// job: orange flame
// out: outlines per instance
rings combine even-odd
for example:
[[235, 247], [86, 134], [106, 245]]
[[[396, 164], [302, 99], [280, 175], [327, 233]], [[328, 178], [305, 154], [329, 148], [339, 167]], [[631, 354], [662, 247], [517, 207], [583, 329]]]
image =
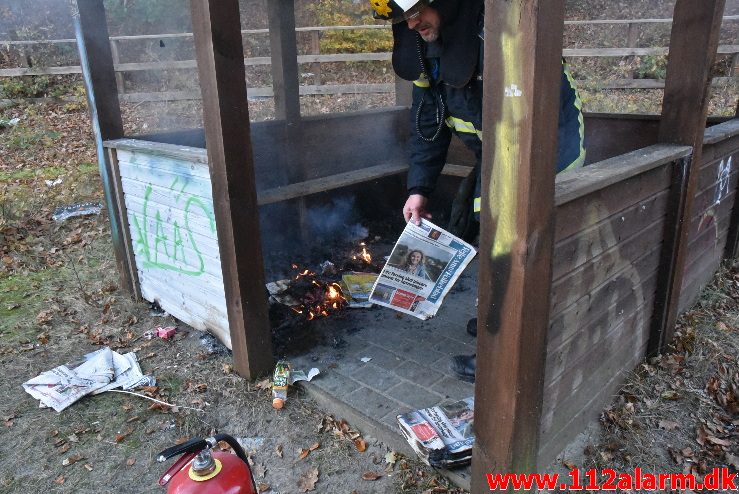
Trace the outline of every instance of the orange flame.
[[363, 242], [359, 244], [362, 248], [362, 252], [357, 255], [354, 255], [351, 259], [356, 260], [360, 258], [365, 262], [368, 264], [371, 264], [372, 258], [371, 254], [367, 251], [366, 246], [367, 245]]
[[[326, 283], [314, 278], [316, 274], [308, 269], [303, 269], [293, 279], [298, 280], [302, 277], [306, 277], [306, 281], [310, 281], [310, 284], [321, 289], [319, 299], [309, 302], [306, 300], [303, 305], [290, 308], [295, 312], [299, 314], [304, 314], [307, 320], [312, 320], [318, 317], [324, 317], [329, 316], [331, 312], [342, 309], [346, 303], [346, 299], [343, 295], [339, 283]], [[302, 269], [294, 263], [292, 268], [297, 270]], [[312, 295], [306, 294], [306, 298], [311, 298], [316, 295], [314, 291]]]

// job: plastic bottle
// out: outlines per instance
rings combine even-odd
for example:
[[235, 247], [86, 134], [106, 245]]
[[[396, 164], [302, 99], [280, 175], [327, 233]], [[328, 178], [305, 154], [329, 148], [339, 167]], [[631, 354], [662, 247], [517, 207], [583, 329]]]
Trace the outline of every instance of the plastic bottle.
[[290, 375], [290, 367], [288, 361], [280, 360], [276, 365], [273, 378], [272, 393], [273, 398], [272, 405], [275, 409], [281, 409], [287, 399], [287, 393]]

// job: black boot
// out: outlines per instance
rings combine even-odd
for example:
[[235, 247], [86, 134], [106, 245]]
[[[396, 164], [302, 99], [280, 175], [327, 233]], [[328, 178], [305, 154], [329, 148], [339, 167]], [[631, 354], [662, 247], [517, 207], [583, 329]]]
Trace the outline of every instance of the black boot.
[[477, 333], [477, 318], [473, 318], [468, 321], [466, 328], [467, 333], [474, 337], [476, 337]]
[[476, 355], [472, 355], [459, 355], [451, 357], [450, 368], [455, 375], [461, 380], [468, 382], [475, 382]]

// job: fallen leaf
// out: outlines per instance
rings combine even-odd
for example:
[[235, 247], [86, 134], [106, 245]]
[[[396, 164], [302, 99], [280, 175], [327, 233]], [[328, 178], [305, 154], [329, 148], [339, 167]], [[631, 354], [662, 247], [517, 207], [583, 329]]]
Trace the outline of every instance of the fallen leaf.
[[258, 493], [262, 493], [267, 491], [271, 489], [271, 487], [269, 484], [263, 483], [258, 483], [257, 486], [257, 491]]
[[391, 451], [387, 453], [386, 453], [384, 457], [384, 461], [389, 464], [393, 465], [396, 463], [397, 459], [397, 454], [395, 451]]
[[39, 313], [36, 317], [36, 322], [40, 325], [44, 325], [49, 323], [53, 317], [53, 311], [51, 310], [44, 310]]
[[303, 473], [299, 479], [297, 485], [301, 492], [306, 492], [315, 490], [315, 484], [317, 483], [319, 476], [319, 472], [318, 468], [312, 468]]
[[271, 389], [272, 385], [270, 379], [265, 379], [261, 381], [260, 381], [255, 384], [256, 389], [264, 390], [269, 389]]
[[84, 464], [84, 468], [88, 470], [88, 471], [92, 471], [93, 469], [92, 465], [88, 464]]
[[65, 478], [63, 475], [59, 475], [54, 481], [55, 483], [59, 485], [63, 485], [64, 484], [66, 479]]
[[310, 453], [310, 450], [308, 449], [301, 449], [298, 459], [301, 460], [305, 459]]
[[222, 365], [223, 373], [228, 375], [233, 373], [233, 365], [231, 364], [225, 363]]
[[724, 446], [731, 446], [732, 444], [731, 442], [726, 440], [714, 437], [714, 436], [709, 435], [705, 438], [709, 441], [714, 444]]
[[74, 433], [66, 437], [69, 442], [78, 443], [79, 441], [79, 439], [77, 435]]
[[665, 430], [670, 431], [674, 430], [680, 426], [677, 422], [666, 420], [660, 420], [658, 426], [660, 429], [664, 429]]
[[63, 454], [67, 452], [71, 447], [72, 446], [68, 443], [65, 443], [59, 450], [59, 454]]
[[356, 448], [360, 453], [366, 451], [367, 447], [367, 443], [362, 438], [354, 439], [354, 443]]
[[280, 444], [278, 444], [275, 451], [277, 456], [280, 458], [283, 458], [283, 446]]
[[677, 392], [673, 390], [668, 390], [661, 393], [661, 398], [667, 400], [676, 400], [680, 397], [679, 396]]
[[128, 466], [132, 466], [136, 463], [136, 459], [134, 458], [130, 458], [126, 460], [126, 465]]
[[315, 443], [308, 449], [311, 451], [313, 451], [321, 447], [321, 444], [319, 443]]
[[563, 465], [567, 467], [569, 470], [573, 470], [577, 469], [577, 467], [575, 463], [574, 463], [570, 460], [563, 460]]
[[362, 479], [366, 481], [374, 481], [378, 479], [383, 476], [382, 474], [374, 471], [367, 471], [362, 474]]
[[697, 434], [696, 441], [699, 445], [704, 446], [706, 441], [706, 433], [705, 429], [701, 426], [696, 428], [696, 432]]
[[72, 465], [77, 462], [82, 460], [83, 456], [80, 454], [75, 454], [63, 460], [62, 463], [63, 466], [68, 466]]

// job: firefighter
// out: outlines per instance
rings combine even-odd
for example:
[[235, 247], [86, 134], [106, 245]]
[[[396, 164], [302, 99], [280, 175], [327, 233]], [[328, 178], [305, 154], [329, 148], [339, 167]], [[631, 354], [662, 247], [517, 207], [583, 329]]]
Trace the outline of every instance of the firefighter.
[[[463, 182], [452, 207], [450, 232], [470, 240], [475, 236], [479, 220], [480, 202], [480, 166], [482, 151], [483, 40], [484, 0], [369, 0], [376, 18], [392, 22], [394, 44], [392, 58], [393, 68], [399, 77], [413, 82], [411, 116], [410, 165], [407, 181], [408, 196], [402, 211], [405, 220], [420, 223], [421, 218], [431, 218], [426, 207], [445, 162], [452, 135], [456, 135], [475, 155], [477, 164], [469, 178]], [[580, 101], [572, 78], [563, 62], [561, 82], [557, 157], [551, 160], [558, 173], [582, 166], [585, 160], [583, 116]], [[474, 381], [475, 356], [457, 356], [452, 358], [451, 369], [462, 379]], [[476, 318], [468, 322], [467, 331], [476, 335]]]

